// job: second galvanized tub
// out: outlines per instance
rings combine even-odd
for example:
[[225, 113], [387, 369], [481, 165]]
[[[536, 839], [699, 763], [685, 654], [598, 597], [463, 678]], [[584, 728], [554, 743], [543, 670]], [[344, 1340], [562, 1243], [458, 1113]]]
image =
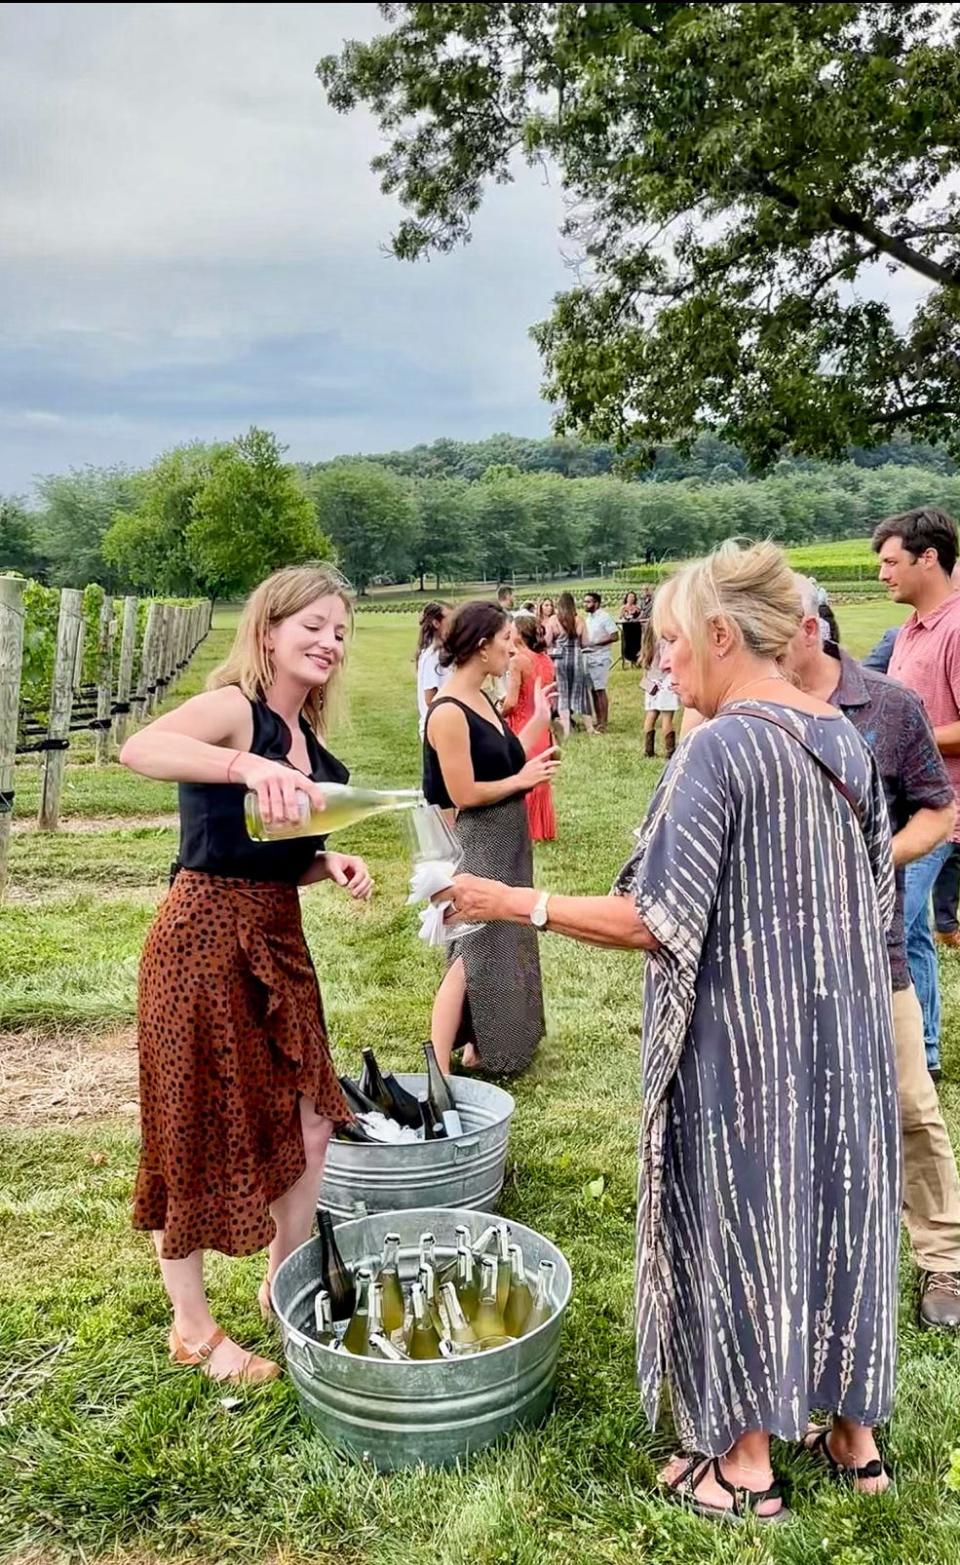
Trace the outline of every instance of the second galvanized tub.
[[[517, 1428], [541, 1422], [551, 1403], [564, 1314], [573, 1288], [570, 1267], [562, 1254], [547, 1238], [516, 1222], [510, 1222], [513, 1241], [522, 1246], [528, 1280], [534, 1280], [541, 1259], [555, 1262], [555, 1313], [536, 1330], [506, 1346], [456, 1359], [395, 1363], [333, 1351], [311, 1339], [314, 1299], [318, 1285], [319, 1239], [309, 1240], [282, 1263], [272, 1281], [272, 1300], [283, 1334], [288, 1367], [304, 1411], [335, 1446], [384, 1470], [410, 1466], [450, 1464]], [[335, 1238], [346, 1262], [353, 1266], [380, 1256], [385, 1235], [392, 1231], [401, 1235], [400, 1272], [405, 1283], [416, 1275], [419, 1235], [426, 1230], [435, 1233], [440, 1260], [455, 1256], [454, 1229], [463, 1223], [477, 1239], [489, 1221], [483, 1212], [430, 1208], [372, 1216], [338, 1226]]]
[[[319, 1204], [341, 1220], [370, 1213], [428, 1206], [494, 1210], [504, 1181], [510, 1123], [515, 1104], [511, 1094], [493, 1084], [463, 1077], [450, 1077], [448, 1083], [465, 1130], [463, 1137], [394, 1145], [354, 1143], [330, 1140]], [[426, 1074], [397, 1074], [399, 1083], [416, 1096], [426, 1093]]]

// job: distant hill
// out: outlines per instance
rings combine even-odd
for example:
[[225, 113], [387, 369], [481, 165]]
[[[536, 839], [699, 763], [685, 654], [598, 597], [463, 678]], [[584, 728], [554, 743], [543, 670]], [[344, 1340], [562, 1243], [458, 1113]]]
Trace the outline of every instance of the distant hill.
[[[621, 476], [645, 483], [694, 477], [750, 478], [746, 461], [739, 449], [709, 434], [700, 436], [686, 456], [672, 447], [660, 448], [650, 469], [632, 471], [629, 467], [629, 451], [623, 459], [611, 446], [558, 438], [533, 439], [503, 433], [475, 443], [443, 438], [402, 451], [355, 454], [334, 459], [371, 461], [411, 478], [454, 477], [470, 481], [480, 478], [489, 467], [512, 466], [526, 473], [556, 473], [569, 478], [597, 477], [619, 470], [618, 464], [627, 461]], [[875, 468], [885, 465], [921, 467], [952, 476], [958, 469], [944, 449], [897, 438], [869, 449], [850, 447], [846, 460], [861, 468]], [[778, 466], [779, 470], [818, 471], [831, 465], [810, 460], [785, 458]], [[307, 472], [332, 464], [299, 464]]]

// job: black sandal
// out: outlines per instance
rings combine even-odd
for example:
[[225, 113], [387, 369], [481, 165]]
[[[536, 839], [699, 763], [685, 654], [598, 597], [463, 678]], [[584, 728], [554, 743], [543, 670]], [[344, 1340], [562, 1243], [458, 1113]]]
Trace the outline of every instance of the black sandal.
[[[859, 1481], [886, 1478], [888, 1483], [884, 1489], [872, 1492], [878, 1495], [885, 1493], [894, 1485], [894, 1476], [879, 1457], [859, 1467], [847, 1466], [837, 1462], [829, 1448], [828, 1438], [831, 1431], [829, 1426], [816, 1431], [812, 1428], [800, 1443], [800, 1451], [813, 1457], [816, 1462], [823, 1466], [833, 1482], [856, 1489]], [[811, 1441], [810, 1436], [815, 1434]]]
[[[665, 1485], [671, 1497], [700, 1516], [712, 1521], [740, 1522], [752, 1515], [757, 1522], [765, 1525], [782, 1522], [788, 1518], [790, 1513], [783, 1501], [782, 1485], [777, 1481], [761, 1492], [731, 1484], [722, 1473], [719, 1457], [707, 1458], [696, 1454], [677, 1477]], [[711, 1470], [716, 1481], [731, 1497], [732, 1503], [729, 1508], [706, 1504], [696, 1498], [696, 1489]], [[765, 1502], [779, 1499], [781, 1508], [770, 1514], [759, 1514], [757, 1508]]]

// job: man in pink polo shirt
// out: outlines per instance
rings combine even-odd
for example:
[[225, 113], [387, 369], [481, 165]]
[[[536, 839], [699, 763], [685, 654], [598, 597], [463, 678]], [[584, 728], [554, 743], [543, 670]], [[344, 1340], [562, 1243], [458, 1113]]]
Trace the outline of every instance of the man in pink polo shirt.
[[[925, 507], [887, 518], [875, 530], [872, 543], [880, 562], [879, 576], [895, 601], [912, 605], [914, 612], [897, 635], [888, 671], [891, 677], [915, 692], [923, 702], [956, 797], [960, 803], [960, 596], [950, 579], [958, 557], [957, 523], [936, 507]], [[945, 843], [907, 867], [904, 912], [908, 963], [923, 1015], [927, 1064], [936, 1080], [940, 1074], [940, 1001], [936, 954], [930, 924], [930, 898], [938, 873], [951, 852], [952, 843]], [[960, 824], [954, 831], [953, 843], [960, 843]]]

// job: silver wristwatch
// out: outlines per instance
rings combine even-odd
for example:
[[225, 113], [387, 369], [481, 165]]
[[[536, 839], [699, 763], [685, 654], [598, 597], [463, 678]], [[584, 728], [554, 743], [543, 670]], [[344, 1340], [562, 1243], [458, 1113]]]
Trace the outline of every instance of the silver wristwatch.
[[548, 923], [548, 905], [550, 898], [550, 893], [542, 892], [530, 915], [531, 924], [539, 931], [546, 930]]

